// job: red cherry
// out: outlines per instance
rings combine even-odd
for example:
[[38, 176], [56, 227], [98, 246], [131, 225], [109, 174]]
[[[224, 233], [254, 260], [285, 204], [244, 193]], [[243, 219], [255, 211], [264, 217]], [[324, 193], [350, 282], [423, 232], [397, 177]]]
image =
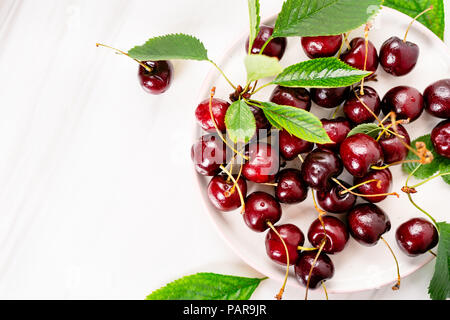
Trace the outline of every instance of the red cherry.
[[[401, 138], [392, 134], [383, 134], [379, 141], [379, 143], [383, 151], [384, 157], [384, 161], [386, 164], [390, 164], [398, 162], [405, 160], [407, 156], [409, 151], [405, 144], [410, 145], [411, 142], [409, 134], [403, 126], [397, 123], [397, 133], [405, 138]], [[383, 125], [389, 126], [391, 122], [387, 122]], [[392, 131], [395, 129], [391, 126], [390, 130]]]
[[259, 232], [263, 232], [269, 228], [268, 222], [274, 224], [279, 221], [281, 217], [282, 211], [281, 207], [274, 197], [264, 192], [255, 192], [250, 194], [245, 201], [245, 211], [243, 215], [244, 220], [248, 227], [254, 231]]
[[404, 41], [398, 37], [394, 36], [385, 41], [382, 46], [380, 50], [380, 62], [383, 68], [386, 72], [395, 76], [403, 76], [409, 73], [413, 70], [417, 63], [419, 56], [420, 51], [419, 47], [415, 44], [408, 41]]
[[[294, 265], [298, 257], [298, 247], [303, 246], [304, 242], [304, 235], [300, 229], [296, 226], [292, 224], [283, 224], [285, 225], [276, 226], [275, 228], [284, 241], [288, 249], [289, 259], [290, 265]], [[267, 234], [265, 241], [266, 251], [269, 257], [278, 264], [285, 265], [287, 264], [286, 250], [280, 239], [272, 229], [270, 229]]]
[[[392, 175], [389, 169], [388, 168], [381, 170], [373, 170], [368, 173], [363, 177], [354, 179], [354, 183], [355, 185], [363, 183], [370, 180], [379, 180], [364, 184], [358, 187], [358, 193], [365, 195], [373, 195], [386, 194], [390, 192], [392, 185]], [[377, 203], [382, 201], [388, 196], [386, 195], [374, 197], [362, 197], [366, 200], [373, 203]]]
[[321, 283], [327, 280], [332, 278], [334, 274], [334, 266], [331, 260], [325, 253], [321, 253], [317, 259], [315, 265], [314, 262], [317, 254], [317, 252], [313, 251], [303, 251], [300, 255], [296, 263], [295, 268], [295, 274], [297, 279], [302, 286], [307, 286], [310, 272], [313, 265], [314, 264], [314, 268], [312, 270], [311, 276], [309, 284], [309, 288], [314, 289], [318, 287]]
[[277, 200], [282, 203], [293, 204], [303, 202], [307, 197], [308, 190], [308, 186], [303, 180], [301, 176], [301, 171], [294, 169], [284, 169], [278, 173], [276, 180], [278, 186], [275, 188], [275, 192]]
[[321, 121], [324, 129], [329, 137], [334, 143], [322, 144], [317, 144], [318, 148], [331, 150], [334, 151], [338, 151], [341, 143], [344, 141], [348, 134], [351, 130], [351, 126], [348, 120], [342, 117], [334, 119], [322, 119]]
[[432, 131], [431, 136], [431, 140], [435, 149], [438, 154], [442, 156], [450, 159], [450, 118], [449, 120], [445, 120], [439, 123]]
[[[225, 212], [231, 211], [241, 207], [241, 202], [239, 194], [232, 180], [228, 180], [227, 176], [221, 175], [216, 175], [210, 182], [208, 186], [208, 197], [213, 206], [219, 210]], [[245, 199], [247, 192], [247, 185], [245, 180], [241, 177], [238, 181], [238, 185], [242, 193], [242, 195]]]
[[[201, 127], [206, 131], [215, 131], [215, 127], [211, 117], [209, 104], [211, 100], [207, 99], [199, 104], [196, 109], [195, 114], [198, 122]], [[223, 133], [226, 129], [225, 122], [225, 116], [227, 111], [230, 104], [224, 100], [213, 98], [212, 101], [212, 112], [216, 123], [219, 130]]]
[[[344, 52], [340, 57], [342, 61], [357, 69], [364, 70], [365, 57], [366, 53], [365, 40], [364, 38], [359, 37], [353, 39], [350, 43], [351, 48]], [[375, 72], [378, 68], [379, 62], [377, 50], [370, 40], [368, 43], [368, 51], [366, 67], [367, 71]]]
[[439, 240], [439, 236], [437, 230], [433, 224], [422, 218], [414, 218], [406, 222], [399, 226], [396, 232], [396, 237], [397, 243], [400, 249], [409, 256], [417, 256], [427, 252], [437, 245]]
[[143, 61], [143, 63], [153, 70], [149, 71], [141, 65], [139, 66], [138, 76], [140, 83], [142, 87], [146, 92], [154, 95], [158, 95], [163, 93], [169, 89], [173, 76], [173, 64], [169, 61]]
[[[327, 240], [323, 248], [323, 252], [330, 254], [334, 254], [342, 251], [345, 247], [347, 243], [349, 238], [349, 234], [347, 228], [344, 223], [340, 220], [334, 217], [330, 216], [322, 217], [323, 223], [317, 218], [311, 225], [308, 232], [308, 237], [309, 241], [314, 247], [319, 248], [325, 236]], [[325, 225], [325, 233], [324, 231], [324, 227]]]
[[303, 88], [293, 88], [277, 86], [272, 93], [270, 100], [272, 102], [281, 105], [285, 105], [294, 107], [308, 111], [311, 109], [311, 100], [309, 92]]
[[448, 119], [450, 118], [450, 79], [444, 79], [436, 82], [427, 87], [424, 93], [425, 107], [426, 111], [432, 115], [439, 118]]
[[304, 51], [307, 56], [312, 59], [326, 57], [331, 57], [335, 55], [339, 50], [342, 44], [343, 39], [341, 34], [336, 36], [327, 36], [305, 37], [301, 37], [301, 43]]
[[266, 183], [272, 181], [275, 177], [279, 170], [279, 158], [278, 153], [270, 144], [264, 143], [253, 143], [248, 146], [248, 150], [246, 154], [249, 160], [244, 164], [242, 170], [242, 174], [250, 181], [258, 183]]
[[284, 159], [289, 161], [295, 159], [299, 154], [310, 152], [314, 147], [314, 143], [309, 142], [296, 137], [285, 130], [281, 130], [279, 133], [279, 146], [280, 152]]
[[[365, 123], [372, 122], [376, 119], [373, 114], [377, 116], [381, 113], [381, 101], [379, 96], [375, 89], [366, 85], [364, 88], [364, 95], [360, 95], [360, 87], [358, 87], [351, 92], [349, 99], [345, 102], [344, 107], [344, 112], [346, 117], [355, 125]], [[371, 112], [365, 107], [367, 106], [372, 112]]]
[[384, 114], [386, 115], [391, 111], [395, 112], [397, 119], [409, 119], [410, 122], [412, 122], [420, 117], [424, 109], [424, 100], [422, 94], [416, 89], [411, 87], [405, 86], [398, 86], [388, 91], [384, 97], [382, 101], [382, 109]]
[[202, 136], [198, 139], [196, 143], [192, 146], [191, 151], [191, 158], [193, 161], [197, 172], [202, 175], [208, 176], [212, 176], [216, 174], [220, 171], [220, 165], [224, 164], [228, 161], [227, 152], [227, 148], [224, 142], [215, 134], [210, 134]]
[[[265, 48], [262, 54], [272, 57], [277, 57], [280, 61], [284, 54], [286, 47], [287, 43], [287, 39], [282, 37], [272, 39], [269, 43]], [[273, 32], [273, 28], [265, 25], [260, 25], [260, 31], [254, 41], [251, 51], [252, 54], [259, 54], [263, 45], [265, 44], [268, 39], [272, 36]], [[248, 52], [249, 43], [249, 39], [247, 39], [246, 46], [246, 52]]]

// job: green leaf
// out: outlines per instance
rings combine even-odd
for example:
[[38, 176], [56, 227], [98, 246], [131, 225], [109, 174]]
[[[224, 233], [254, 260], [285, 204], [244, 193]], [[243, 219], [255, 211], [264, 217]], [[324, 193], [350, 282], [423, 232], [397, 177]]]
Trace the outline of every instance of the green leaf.
[[197, 273], [197, 274], [184, 277], [168, 284], [164, 287], [155, 291], [146, 297], [146, 300], [248, 300], [263, 279], [238, 277], [211, 273]]
[[[419, 179], [425, 179], [431, 176], [436, 173], [439, 169], [440, 162], [438, 154], [435, 151], [432, 144], [430, 134], [418, 138], [411, 143], [411, 147], [415, 149], [416, 142], [420, 141], [426, 143], [426, 148], [432, 152], [434, 157], [433, 161], [429, 164], [423, 165], [415, 172], [414, 176]], [[417, 162], [411, 162], [409, 163], [403, 163], [402, 168], [405, 172], [410, 173], [420, 164]], [[407, 156], [406, 160], [417, 160], [420, 158], [410, 151]]]
[[245, 57], [245, 65], [247, 72], [247, 79], [249, 82], [257, 80], [268, 77], [275, 76], [281, 73], [284, 70], [280, 64], [278, 59], [273, 57], [269, 57], [264, 55], [256, 55], [252, 54]]
[[417, 20], [419, 21], [435, 33], [439, 38], [444, 39], [445, 21], [444, 4], [443, 0], [385, 0], [384, 3], [385, 6], [395, 9], [408, 15], [413, 18], [414, 18], [432, 5], [433, 9], [422, 16]]
[[347, 135], [348, 137], [354, 135], [358, 133], [363, 133], [370, 136], [374, 138], [377, 138], [379, 132], [382, 130], [377, 124], [373, 123], [364, 123], [366, 124], [361, 124], [352, 129]]
[[[446, 173], [450, 173], [450, 159], [446, 158], [442, 158], [442, 159], [439, 166], [439, 170], [441, 174]], [[442, 176], [442, 179], [448, 184], [450, 184], [450, 175], [445, 175], [447, 176]]]
[[429, 286], [428, 291], [432, 300], [443, 300], [447, 299], [450, 295], [450, 224], [443, 222], [438, 223], [439, 233], [439, 242], [435, 268], [434, 274], [430, 282]]
[[208, 60], [207, 50], [205, 48], [202, 42], [196, 38], [192, 36], [184, 34], [171, 34], [167, 35], [149, 39], [144, 45], [132, 48], [128, 53], [130, 57], [142, 61], [150, 60], [154, 61], [163, 60], [181, 59], [186, 60]]
[[309, 60], [287, 67], [272, 83], [287, 87], [299, 87], [322, 88], [346, 87], [359, 82], [365, 77], [371, 74], [371, 72], [356, 69], [350, 66], [336, 58], [333, 57], [329, 58], [322, 58]]
[[329, 143], [333, 142], [327, 134], [320, 120], [316, 116], [309, 112], [302, 109], [289, 106], [281, 105], [269, 102], [261, 102], [263, 112], [272, 124], [275, 123], [275, 127], [284, 129], [294, 136], [304, 140], [321, 144]]
[[357, 28], [364, 24], [375, 16], [381, 8], [382, 0], [286, 0], [284, 4], [275, 24], [273, 37], [306, 36], [317, 36], [336, 35], [344, 33]]
[[248, 105], [242, 100], [238, 100], [231, 104], [231, 106], [229, 107], [225, 116], [225, 124], [227, 129], [227, 133], [231, 140], [235, 142], [248, 142], [252, 138], [256, 131], [256, 122], [253, 114]]
[[250, 23], [249, 47], [249, 54], [250, 54], [253, 43], [258, 34], [260, 30], [260, 4], [259, 0], [248, 0], [248, 4]]

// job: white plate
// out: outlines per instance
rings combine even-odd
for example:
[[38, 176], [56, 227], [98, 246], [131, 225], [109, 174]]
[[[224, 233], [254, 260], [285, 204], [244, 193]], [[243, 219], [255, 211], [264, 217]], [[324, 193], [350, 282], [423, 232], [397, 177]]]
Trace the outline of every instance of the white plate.
[[[364, 247], [351, 238], [344, 251], [338, 254], [330, 256], [335, 266], [335, 276], [326, 283], [329, 293], [347, 293], [378, 288], [395, 283], [396, 277], [396, 268], [391, 254], [382, 242], [374, 247]], [[197, 176], [199, 191], [206, 210], [223, 238], [244, 261], [264, 275], [282, 282], [284, 275], [284, 268], [271, 261], [266, 255], [264, 240], [266, 233], [256, 233], [248, 229], [238, 211], [224, 214], [214, 209], [209, 202], [206, 189], [209, 178]], [[450, 50], [442, 41], [423, 25], [416, 22], [409, 33], [408, 40], [420, 45], [420, 57], [416, 68], [407, 76], [398, 78], [387, 74], [380, 66], [377, 72], [379, 81], [368, 84], [377, 90], [381, 98], [390, 88], [400, 85], [410, 85], [422, 92], [428, 85], [437, 80], [450, 77]], [[413, 258], [408, 257], [399, 250], [395, 242], [395, 231], [400, 224], [414, 217], [423, 217], [422, 213], [417, 210], [400, 190], [408, 176], [398, 167], [391, 168], [394, 178], [393, 191], [400, 193], [400, 199], [389, 197], [378, 205], [385, 210], [391, 220], [392, 228], [385, 236], [398, 258], [402, 277], [409, 275], [432, 260], [432, 256], [428, 254]], [[423, 186], [414, 197], [415, 201], [429, 212], [439, 221], [449, 220], [449, 213], [447, 204], [450, 196], [450, 187], [440, 179], [436, 179]], [[374, 22], [374, 28], [370, 33], [370, 39], [378, 50], [386, 39], [392, 36], [403, 37], [411, 18], [397, 11], [384, 7]], [[243, 62], [246, 53], [244, 47], [247, 35], [243, 35], [228, 51], [220, 65], [228, 76], [236, 83], [245, 84], [245, 73]], [[306, 236], [310, 224], [318, 217], [312, 203], [311, 194], [308, 199], [301, 204], [290, 206], [282, 205], [283, 211], [282, 220], [277, 224], [292, 223], [298, 226]], [[226, 99], [232, 91], [216, 70], [211, 70], [204, 82], [199, 97], [199, 101], [208, 97], [211, 87], [217, 87], [216, 97]], [[424, 112], [420, 119], [406, 126], [412, 140], [424, 134], [430, 133], [433, 127], [440, 121]], [[289, 38], [287, 50], [281, 62], [285, 67], [308, 59], [301, 48], [299, 38]], [[313, 105], [311, 112], [320, 117], [330, 117], [331, 110], [323, 109]], [[274, 87], [270, 87], [258, 93], [257, 98], [268, 99]], [[300, 287], [294, 276], [291, 267], [291, 275], [288, 281], [288, 286]], [[249, 183], [250, 188], [248, 194], [258, 189], [273, 192], [270, 188], [257, 186]], [[363, 35], [362, 28], [351, 33], [349, 39]], [[195, 139], [203, 134], [199, 129], [194, 132]], [[264, 21], [265, 24], [273, 24], [275, 17]], [[351, 182], [350, 178], [344, 179]]]

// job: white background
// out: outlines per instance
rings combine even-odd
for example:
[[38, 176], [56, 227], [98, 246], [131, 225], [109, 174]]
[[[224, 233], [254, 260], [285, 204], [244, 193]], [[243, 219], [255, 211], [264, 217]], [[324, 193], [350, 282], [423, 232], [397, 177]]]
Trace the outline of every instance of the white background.
[[[175, 61], [175, 80], [169, 92], [160, 96], [147, 95], [139, 86], [136, 75], [137, 65], [129, 59], [94, 46], [98, 41], [126, 50], [154, 35], [179, 32], [194, 34], [204, 42], [211, 58], [219, 60], [226, 49], [249, 26], [245, 0], [38, 0], [1, 0], [0, 6], [0, 298], [79, 299], [142, 299], [153, 290], [183, 275], [204, 271], [250, 276], [261, 276], [242, 262], [225, 244], [214, 229], [202, 208], [191, 170], [190, 149], [198, 91], [210, 66], [206, 63]], [[330, 299], [425, 299], [428, 284], [435, 266], [431, 263], [403, 281], [401, 291], [393, 293], [389, 288], [344, 295], [331, 295]], [[254, 299], [272, 299], [281, 284], [268, 279], [255, 292]], [[282, 0], [262, 0], [262, 18], [280, 11]], [[303, 291], [290, 288], [285, 294], [285, 299], [303, 299]], [[311, 298], [324, 299], [320, 290], [311, 294]]]

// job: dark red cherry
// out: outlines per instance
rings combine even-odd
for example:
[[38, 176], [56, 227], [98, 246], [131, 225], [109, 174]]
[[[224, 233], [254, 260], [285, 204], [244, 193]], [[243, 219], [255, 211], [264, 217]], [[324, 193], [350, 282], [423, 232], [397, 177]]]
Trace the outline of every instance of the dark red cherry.
[[[275, 228], [284, 241], [288, 249], [289, 259], [290, 265], [294, 265], [298, 257], [298, 247], [303, 246], [305, 237], [301, 230], [296, 226], [292, 224], [285, 224], [274, 227]], [[271, 259], [277, 263], [282, 265], [286, 265], [287, 263], [286, 251], [284, 246], [277, 234], [271, 229], [270, 229], [267, 234], [265, 241], [266, 250], [267, 254]]]
[[[317, 218], [311, 225], [308, 232], [308, 239], [311, 244], [316, 248], [320, 247], [321, 243], [325, 236], [327, 240], [323, 248], [323, 252], [330, 254], [334, 254], [342, 251], [345, 247], [349, 238], [349, 234], [346, 225], [340, 220], [334, 217], [330, 216], [322, 217], [323, 223]], [[325, 225], [325, 233], [324, 231], [324, 227]]]
[[324, 129], [329, 137], [334, 143], [322, 144], [317, 144], [318, 148], [331, 150], [334, 151], [338, 151], [341, 143], [344, 141], [348, 134], [351, 130], [351, 126], [348, 120], [342, 117], [334, 119], [322, 119], [321, 121]]
[[408, 41], [404, 41], [398, 37], [394, 36], [385, 41], [382, 46], [380, 50], [380, 63], [385, 71], [395, 76], [401, 76], [405, 75], [409, 73], [413, 70], [417, 63], [419, 56], [420, 51], [419, 47], [415, 44]]
[[303, 181], [300, 171], [295, 169], [284, 169], [278, 173], [276, 180], [277, 186], [275, 189], [275, 194], [278, 201], [282, 203], [292, 204], [299, 203], [303, 201], [307, 198], [308, 189], [308, 185]]
[[400, 249], [409, 256], [417, 256], [427, 252], [433, 248], [438, 244], [439, 238], [437, 230], [433, 224], [422, 218], [413, 218], [399, 226], [396, 232], [396, 237], [397, 243]]
[[[225, 212], [231, 211], [241, 207], [241, 202], [240, 198], [239, 193], [236, 187], [233, 188], [234, 182], [226, 176], [222, 175], [218, 175], [212, 178], [208, 186], [208, 197], [213, 206], [219, 210]], [[238, 181], [238, 185], [242, 193], [242, 195], [245, 199], [247, 192], [247, 185], [245, 180], [242, 176]]]
[[[264, 55], [278, 58], [280, 61], [284, 53], [286, 48], [287, 42], [286, 38], [280, 37], [272, 40], [269, 43], [265, 48], [263, 52]], [[273, 32], [273, 28], [265, 25], [260, 25], [260, 31], [254, 41], [251, 51], [252, 54], [259, 54], [263, 45], [265, 44], [267, 40], [271, 37]], [[248, 53], [249, 41], [247, 38], [246, 47], [246, 51]]]
[[284, 159], [289, 161], [295, 159], [299, 154], [310, 152], [314, 147], [314, 143], [312, 143], [296, 137], [285, 130], [281, 130], [279, 133], [279, 146], [280, 152]]
[[350, 211], [347, 217], [349, 230], [352, 237], [360, 243], [367, 246], [374, 246], [378, 242], [382, 235], [390, 230], [391, 226], [390, 220], [383, 210], [374, 204], [364, 203], [356, 206]]
[[311, 59], [327, 57], [331, 57], [337, 54], [342, 44], [343, 39], [341, 34], [336, 36], [327, 36], [305, 37], [301, 37], [301, 44], [306, 55]]
[[246, 154], [249, 160], [244, 163], [242, 170], [242, 174], [250, 181], [258, 183], [266, 183], [272, 181], [275, 177], [279, 170], [279, 158], [278, 153], [270, 144], [257, 142], [249, 145]]
[[197, 172], [202, 175], [208, 176], [212, 176], [216, 174], [220, 171], [220, 165], [227, 163], [227, 148], [224, 142], [215, 134], [209, 134], [203, 136], [198, 139], [196, 143], [192, 146], [191, 151], [191, 158], [193, 161]]
[[383, 162], [383, 153], [381, 148], [377, 141], [368, 135], [362, 133], [358, 133], [347, 138], [342, 142], [340, 149], [340, 153], [344, 167], [346, 168], [349, 173], [356, 177], [363, 177], [370, 170], [371, 166], [380, 166]]
[[309, 92], [303, 88], [292, 88], [277, 86], [272, 93], [270, 100], [272, 102], [281, 105], [285, 105], [294, 107], [308, 111], [311, 109], [311, 100]]
[[339, 176], [343, 170], [343, 165], [338, 155], [332, 151], [326, 150], [316, 149], [307, 156], [303, 162], [301, 170], [303, 179], [311, 188], [319, 190], [329, 190], [331, 178]]
[[311, 98], [318, 106], [326, 108], [335, 108], [341, 104], [347, 99], [350, 89], [349, 87], [343, 87], [341, 88], [313, 88], [310, 90]]
[[163, 93], [169, 89], [173, 75], [173, 66], [171, 62], [162, 60], [160, 61], [143, 61], [143, 63], [150, 67], [152, 71], [149, 71], [142, 66], [139, 66], [138, 76], [140, 83], [142, 87], [146, 92], [154, 95], [158, 95]]
[[255, 118], [256, 125], [256, 129], [259, 130], [267, 130], [271, 128], [271, 124], [270, 123], [267, 119], [262, 109], [254, 106], [249, 105], [249, 107], [253, 114]]
[[[407, 157], [408, 153], [408, 148], [404, 144], [410, 145], [411, 142], [409, 134], [403, 126], [397, 123], [397, 133], [405, 138], [401, 138], [392, 134], [383, 134], [379, 141], [379, 143], [383, 151], [384, 157], [384, 163], [389, 164], [397, 162], [402, 161]], [[389, 126], [391, 122], [387, 122], [383, 125]], [[390, 127], [390, 131], [394, 131], [394, 127]]]
[[[196, 109], [195, 114], [197, 121], [202, 128], [206, 131], [215, 131], [215, 127], [213, 121], [211, 117], [209, 104], [210, 100], [206, 99], [199, 104]], [[226, 130], [225, 121], [225, 116], [227, 111], [230, 104], [224, 100], [213, 98], [212, 101], [212, 111], [214, 118], [218, 128], [222, 133]]]
[[[316, 192], [318, 204], [321, 208], [327, 212], [338, 214], [345, 213], [352, 209], [356, 202], [357, 197], [349, 192], [342, 194], [340, 193], [345, 190], [335, 182], [331, 182], [332, 187], [328, 190]], [[352, 187], [347, 183], [343, 181], [339, 180], [346, 188]]]
[[[359, 178], [354, 178], [354, 185], [360, 184], [370, 180], [379, 180], [367, 183], [358, 187], [358, 193], [365, 195], [371, 195], [386, 194], [390, 192], [392, 187], [392, 175], [389, 169], [388, 168], [381, 170], [373, 170], [368, 173], [363, 177]], [[370, 197], [362, 197], [366, 200], [373, 203], [377, 203], [383, 201], [388, 195], [382, 195], [384, 196]]]
[[446, 119], [450, 118], [450, 79], [444, 79], [436, 82], [427, 87], [424, 93], [425, 110], [433, 116]]
[[281, 207], [277, 200], [272, 196], [264, 192], [255, 192], [250, 194], [245, 201], [245, 211], [243, 215], [244, 220], [248, 227], [254, 231], [259, 232], [263, 232], [269, 228], [268, 222], [274, 224], [279, 221], [281, 217], [282, 211]]
[[[365, 42], [364, 38], [359, 37], [353, 39], [350, 43], [351, 48], [345, 51], [340, 57], [342, 61], [357, 69], [364, 70], [365, 58], [366, 53]], [[379, 62], [377, 50], [370, 40], [368, 43], [368, 53], [366, 67], [367, 71], [375, 72], [377, 70]]]
[[424, 109], [424, 100], [422, 94], [416, 89], [411, 87], [405, 86], [399, 86], [394, 88], [387, 92], [382, 101], [382, 110], [385, 115], [392, 111], [396, 113], [397, 119], [409, 119], [411, 122], [417, 119], [422, 113]]
[[[311, 274], [309, 285], [309, 289], [314, 289], [318, 287], [321, 283], [327, 280], [332, 278], [334, 274], [334, 266], [330, 258], [325, 253], [321, 253], [318, 257]], [[297, 279], [302, 286], [307, 286], [310, 272], [316, 257], [317, 253], [316, 251], [305, 251], [300, 254], [298, 259], [295, 265], [295, 274]]]
[[[358, 87], [351, 92], [350, 96], [344, 105], [343, 109], [346, 117], [355, 125], [365, 123], [372, 122], [376, 120], [373, 114], [377, 116], [381, 113], [381, 101], [379, 96], [375, 89], [368, 86], [364, 86], [364, 95], [361, 95], [360, 89], [362, 88]], [[371, 112], [365, 107], [367, 106], [372, 112]]]
[[431, 137], [432, 142], [436, 152], [443, 157], [450, 158], [450, 118], [449, 120], [445, 120], [441, 122], [432, 130]]

